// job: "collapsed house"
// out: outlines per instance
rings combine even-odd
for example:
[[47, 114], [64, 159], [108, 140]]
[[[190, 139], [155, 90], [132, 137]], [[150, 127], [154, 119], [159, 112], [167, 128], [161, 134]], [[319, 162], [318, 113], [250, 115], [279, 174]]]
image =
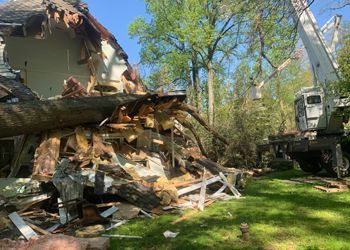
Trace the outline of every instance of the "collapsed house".
[[[188, 121], [189, 116], [197, 120], [212, 135], [227, 144], [226, 140], [208, 125], [193, 108], [185, 103], [186, 95], [182, 90], [168, 93], [156, 93], [148, 90], [142, 83], [137, 68], [129, 65], [127, 55], [110, 32], [99, 23], [89, 12], [87, 6], [79, 1], [47, 0], [12, 1], [0, 5], [0, 27], [2, 38], [1, 50], [4, 51], [1, 64], [0, 93], [0, 171], [2, 178], [0, 182], [0, 213], [9, 219], [0, 229], [0, 235], [13, 235], [12, 221], [27, 240], [36, 235], [67, 232], [72, 229], [69, 225], [74, 222], [82, 226], [113, 223], [112, 228], [122, 224], [124, 220], [142, 213], [149, 217], [175, 208], [195, 208], [201, 210], [215, 201], [239, 198], [240, 194], [235, 187], [239, 182], [241, 174], [233, 169], [227, 169], [207, 159], [205, 151], [195, 130]], [[190, 136], [183, 130], [187, 127], [194, 135]], [[113, 216], [114, 220], [106, 219]]]

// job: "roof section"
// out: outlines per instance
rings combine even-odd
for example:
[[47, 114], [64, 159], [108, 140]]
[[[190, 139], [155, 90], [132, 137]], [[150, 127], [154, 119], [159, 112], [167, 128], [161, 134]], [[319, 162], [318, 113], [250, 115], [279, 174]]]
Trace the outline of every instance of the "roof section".
[[128, 57], [113, 35], [91, 15], [89, 12], [86, 4], [78, 0], [77, 1], [71, 0], [10, 0], [0, 5], [0, 26], [4, 26], [4, 24], [12, 24], [25, 25], [29, 18], [33, 16], [40, 15], [46, 15], [47, 10], [52, 10], [58, 12], [63, 12], [67, 14], [77, 14], [85, 19], [100, 35], [102, 40], [106, 40], [112, 44], [117, 49], [117, 53], [124, 59], [127, 61]]
[[47, 8], [56, 9], [59, 11], [62, 11], [70, 13], [77, 13], [83, 15], [80, 9], [85, 9], [85, 4], [72, 4], [71, 2], [63, 0], [10, 0], [0, 5], [0, 22], [7, 23], [13, 23], [24, 24], [27, 19], [32, 16], [39, 14], [45, 14]]
[[45, 13], [47, 7], [43, 4], [43, 0], [11, 0], [0, 5], [0, 22], [5, 23], [13, 23], [24, 24], [27, 19], [32, 16]]
[[83, 14], [79, 10], [82, 5], [83, 4], [77, 3], [79, 4], [73, 4], [69, 1], [61, 0], [44, 0], [43, 2], [49, 7], [53, 8], [57, 8], [57, 10], [62, 10], [66, 12]]

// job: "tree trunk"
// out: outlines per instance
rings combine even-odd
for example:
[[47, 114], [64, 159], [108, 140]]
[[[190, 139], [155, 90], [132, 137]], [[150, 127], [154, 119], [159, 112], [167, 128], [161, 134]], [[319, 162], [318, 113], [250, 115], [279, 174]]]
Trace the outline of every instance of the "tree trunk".
[[186, 121], [181, 121], [177, 120], [181, 125], [190, 130], [193, 135], [200, 150], [202, 154], [203, 155], [208, 158], [208, 154], [207, 154], [205, 149], [203, 145], [199, 135], [197, 133], [195, 129], [191, 123]]
[[87, 123], [98, 123], [106, 118], [111, 116], [117, 106], [125, 105], [134, 101], [146, 98], [146, 96], [142, 96], [126, 94], [118, 94], [107, 97], [90, 97], [74, 99], [67, 99], [40, 101], [30, 101], [13, 104], [8, 104], [6, 103], [0, 104], [0, 138], [33, 133], [49, 130], [75, 126]]
[[209, 125], [212, 127], [214, 127], [214, 86], [214, 73], [212, 63], [210, 59], [207, 64], [208, 78], [207, 85], [208, 83], [208, 115]]
[[202, 94], [201, 95], [200, 80], [198, 62], [196, 56], [197, 55], [193, 55], [192, 60], [192, 77], [193, 85], [195, 93], [196, 107], [198, 110], [199, 111], [201, 110]]
[[180, 110], [184, 111], [188, 113], [196, 120], [209, 132], [216, 138], [223, 142], [224, 144], [228, 146], [229, 144], [228, 140], [213, 129], [213, 127], [208, 124], [200, 115], [194, 107], [186, 104], [182, 104], [176, 108], [178, 108]]

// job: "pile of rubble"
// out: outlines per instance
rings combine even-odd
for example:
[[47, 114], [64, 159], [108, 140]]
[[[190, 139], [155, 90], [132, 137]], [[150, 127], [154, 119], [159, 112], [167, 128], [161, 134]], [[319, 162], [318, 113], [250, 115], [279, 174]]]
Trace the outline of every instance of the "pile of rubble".
[[[217, 200], [228, 200], [242, 196], [236, 188], [241, 178], [241, 173], [233, 169], [227, 169], [207, 159], [189, 138], [183, 126], [191, 115], [202, 123], [205, 121], [191, 107], [184, 103], [186, 96], [182, 91], [164, 94], [150, 93], [134, 96], [132, 100], [115, 106], [114, 112], [100, 123], [90, 124], [45, 131], [40, 134], [38, 145], [35, 149], [34, 162], [30, 174], [23, 179], [9, 178], [0, 180], [0, 199], [2, 218], [0, 233], [1, 238], [11, 237], [23, 235], [28, 240], [39, 235], [58, 234], [62, 233], [79, 237], [90, 237], [100, 235], [140, 215], [153, 218], [174, 209], [192, 208], [200, 211]], [[28, 168], [19, 164], [10, 169], [12, 174], [16, 175], [28, 172]], [[74, 97], [76, 101], [86, 98], [84, 89]], [[209, 126], [205, 126], [211, 134], [218, 136]], [[80, 84], [73, 79], [76, 87]], [[18, 228], [18, 232], [10, 221]]]
[[[105, 239], [87, 240], [82, 238], [106, 235], [111, 230], [138, 216], [153, 218], [171, 210], [190, 208], [200, 212], [215, 201], [241, 197], [238, 189], [242, 174], [238, 171], [222, 167], [208, 159], [200, 137], [188, 118], [193, 118], [218, 140], [227, 145], [228, 141], [209, 126], [193, 107], [186, 104], [186, 94], [181, 91], [166, 93], [149, 91], [142, 82], [137, 65], [133, 67], [129, 64], [127, 55], [110, 32], [91, 15], [86, 5], [79, 1], [57, 0], [16, 0], [0, 5], [0, 30], [4, 37], [0, 50], [7, 58], [0, 57], [0, 178], [0, 238], [8, 238], [0, 241], [0, 249], [59, 249], [98, 249], [104, 249], [109, 246]], [[28, 241], [14, 241], [9, 239], [24, 238]], [[129, 238], [134, 236], [116, 235], [120, 238]], [[63, 91], [61, 84], [65, 80]]]

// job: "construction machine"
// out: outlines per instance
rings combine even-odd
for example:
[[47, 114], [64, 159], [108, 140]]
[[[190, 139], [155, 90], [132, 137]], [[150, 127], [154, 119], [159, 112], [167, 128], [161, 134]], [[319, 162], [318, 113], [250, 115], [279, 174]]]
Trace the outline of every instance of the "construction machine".
[[[285, 159], [292, 159], [298, 162], [303, 171], [316, 173], [323, 169], [328, 170], [331, 174], [335, 174], [339, 177], [349, 174], [350, 168], [350, 148], [349, 135], [344, 129], [344, 123], [348, 123], [348, 115], [344, 111], [350, 107], [350, 100], [349, 96], [339, 96], [331, 87], [332, 83], [340, 81], [337, 63], [334, 56], [337, 41], [339, 40], [339, 28], [341, 17], [337, 16], [329, 21], [324, 27], [324, 31], [334, 26], [334, 30], [330, 47], [327, 44], [321, 30], [318, 26], [314, 16], [308, 7], [305, 0], [290, 0], [290, 4], [294, 10], [293, 18], [298, 24], [297, 29], [309, 58], [313, 76], [313, 86], [303, 88], [296, 93], [294, 105], [295, 105], [295, 119], [297, 128], [299, 133], [270, 136], [267, 144], [258, 146], [259, 154], [265, 150], [272, 150], [276, 157], [281, 157]], [[254, 99], [261, 99], [261, 88], [264, 86], [265, 82], [252, 87], [250, 92]]]

